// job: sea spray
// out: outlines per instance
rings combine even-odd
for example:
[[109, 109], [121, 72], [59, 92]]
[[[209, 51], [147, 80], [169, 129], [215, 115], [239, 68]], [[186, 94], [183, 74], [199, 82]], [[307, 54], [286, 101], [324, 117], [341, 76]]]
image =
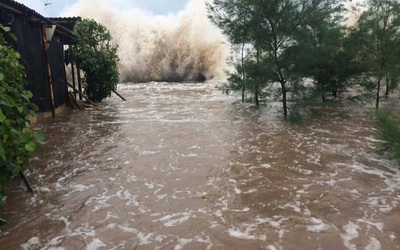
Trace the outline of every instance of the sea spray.
[[121, 10], [112, 5], [112, 1], [98, 0], [81, 0], [65, 13], [66, 16], [74, 16], [78, 15], [84, 18], [93, 18], [108, 28], [113, 36], [113, 41], [119, 45], [119, 50], [121, 81], [141, 82], [156, 81], [196, 81], [225, 78], [224, 71], [229, 48], [221, 32], [208, 20], [204, 0], [192, 0], [186, 5], [185, 9], [177, 13], [166, 15], [155, 15], [147, 11], [137, 8], [132, 8]]

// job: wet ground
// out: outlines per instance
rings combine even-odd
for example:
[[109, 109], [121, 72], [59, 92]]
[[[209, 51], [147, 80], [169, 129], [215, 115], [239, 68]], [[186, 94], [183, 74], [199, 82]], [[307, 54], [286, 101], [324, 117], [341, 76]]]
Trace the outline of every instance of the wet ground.
[[33, 194], [27, 193], [20, 179], [13, 180], [7, 188], [7, 197], [0, 216], [8, 220], [10, 225], [1, 228], [0, 249], [272, 249], [400, 249], [400, 169], [398, 165], [375, 154], [378, 143], [373, 136], [372, 124], [366, 115], [364, 106], [349, 106], [345, 108], [322, 108], [315, 111], [318, 117], [300, 127], [282, 123], [276, 108], [271, 106], [256, 108], [250, 105], [233, 104], [237, 97], [223, 95], [211, 84], [170, 84], [152, 83], [135, 85], [127, 84], [118, 86], [120, 93], [129, 99], [123, 103], [115, 96], [106, 101], [106, 111], [68, 111], [53, 119], [42, 120], [38, 124], [46, 134], [45, 157], [32, 160], [33, 173], [28, 176], [35, 190]]

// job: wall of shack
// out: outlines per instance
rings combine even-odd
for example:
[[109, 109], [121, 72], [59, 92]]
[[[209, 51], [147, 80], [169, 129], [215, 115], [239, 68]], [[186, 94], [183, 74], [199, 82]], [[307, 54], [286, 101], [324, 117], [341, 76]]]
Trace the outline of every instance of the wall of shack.
[[[52, 110], [49, 88], [49, 82], [45, 60], [45, 53], [42, 40], [42, 24], [28, 21], [25, 16], [16, 14], [4, 9], [0, 8], [0, 21], [4, 26], [8, 26], [17, 38], [16, 42], [11, 42], [14, 48], [20, 53], [21, 57], [20, 62], [25, 68], [27, 84], [27, 89], [33, 93], [32, 102], [38, 106], [40, 112], [47, 112]], [[53, 83], [55, 108], [59, 107], [66, 103], [68, 99], [68, 87], [66, 77], [64, 59], [64, 53], [63, 44], [57, 35], [55, 34], [48, 48], [48, 57], [50, 65]]]

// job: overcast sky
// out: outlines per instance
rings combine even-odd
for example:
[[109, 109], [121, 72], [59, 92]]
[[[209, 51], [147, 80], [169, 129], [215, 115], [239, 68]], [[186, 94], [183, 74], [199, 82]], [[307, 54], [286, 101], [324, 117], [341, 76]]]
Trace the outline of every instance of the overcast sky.
[[[155, 14], [159, 15], [163, 15], [171, 13], [177, 12], [184, 9], [189, 0], [102, 0], [117, 8], [126, 10], [128, 8], [138, 8], [149, 11]], [[49, 17], [55, 17], [62, 16], [62, 13], [67, 11], [74, 4], [80, 0], [15, 0], [36, 11], [44, 16]]]

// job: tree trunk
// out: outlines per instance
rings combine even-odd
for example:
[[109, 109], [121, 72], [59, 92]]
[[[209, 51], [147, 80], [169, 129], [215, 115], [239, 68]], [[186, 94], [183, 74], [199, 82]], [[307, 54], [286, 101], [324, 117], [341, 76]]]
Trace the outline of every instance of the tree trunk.
[[379, 76], [378, 79], [377, 93], [376, 96], [376, 109], [380, 108], [379, 107], [380, 94], [381, 82], [381, 76]]
[[[256, 106], [259, 106], [259, 78], [257, 74], [256, 79], [254, 86], [254, 97]], [[257, 67], [258, 67], [260, 63], [260, 50], [258, 47], [256, 53], [256, 57]]]
[[390, 78], [388, 77], [386, 77], [386, 88], [385, 93], [385, 97], [387, 100], [390, 92]]
[[245, 86], [243, 82], [242, 89], [242, 103], [246, 102], [245, 101]]
[[259, 100], [258, 88], [258, 84], [256, 82], [255, 87], [255, 91], [254, 95], [256, 106], [259, 106], [260, 105]]
[[245, 44], [243, 41], [241, 51], [241, 69], [242, 73], [241, 71], [242, 83], [242, 103], [246, 102], [245, 101], [245, 88], [246, 90], [245, 83], [245, 79], [244, 62], [244, 50]]
[[288, 115], [287, 106], [287, 94], [286, 85], [284, 81], [281, 81], [282, 96], [282, 100], [283, 108], [284, 118], [286, 119]]

